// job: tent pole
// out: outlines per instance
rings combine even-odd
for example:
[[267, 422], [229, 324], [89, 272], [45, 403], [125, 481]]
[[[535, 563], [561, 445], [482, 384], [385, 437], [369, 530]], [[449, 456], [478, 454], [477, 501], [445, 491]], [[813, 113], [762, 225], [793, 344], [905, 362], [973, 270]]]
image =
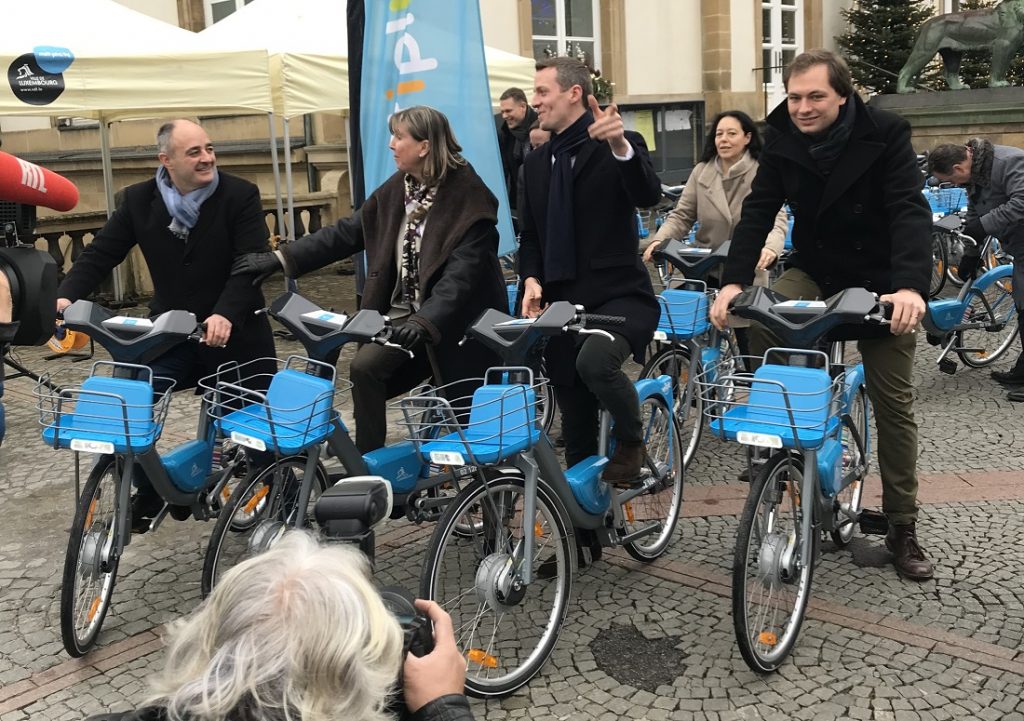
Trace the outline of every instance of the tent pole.
[[278, 151], [276, 142], [277, 138], [274, 122], [274, 113], [270, 112], [268, 116], [270, 145], [274, 182], [277, 223], [277, 227], [282, 238], [285, 234], [284, 213], [281, 190], [281, 184]]
[[[111, 152], [108, 121], [101, 115], [99, 119], [99, 130], [101, 150], [101, 162], [107, 205], [107, 219], [111, 217], [115, 209]], [[122, 263], [113, 269], [113, 281], [114, 301], [123, 301], [124, 295], [122, 276]]]
[[[295, 234], [294, 227], [295, 219], [291, 156], [290, 147], [289, 124], [289, 118], [283, 117], [283, 130], [285, 165], [285, 170], [287, 193], [287, 214], [288, 220], [287, 241], [291, 241], [295, 240]], [[297, 282], [291, 278], [286, 279], [286, 287], [288, 291], [297, 292]]]

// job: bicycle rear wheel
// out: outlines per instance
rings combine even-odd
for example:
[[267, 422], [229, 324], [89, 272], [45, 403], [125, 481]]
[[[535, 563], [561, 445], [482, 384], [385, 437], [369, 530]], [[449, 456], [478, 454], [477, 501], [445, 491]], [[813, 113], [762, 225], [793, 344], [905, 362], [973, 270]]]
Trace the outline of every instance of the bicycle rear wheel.
[[118, 511], [117, 506], [117, 495], [123, 463], [113, 456], [104, 456], [92, 470], [85, 484], [71, 529], [63, 571], [60, 608], [61, 635], [65, 650], [73, 657], [81, 657], [93, 647], [110, 605], [120, 558], [115, 555]]
[[[990, 365], [1007, 352], [1017, 336], [1018, 315], [1010, 292], [1001, 287], [999, 283], [994, 283], [983, 292], [972, 288], [969, 292], [969, 300], [963, 318], [963, 323], [979, 323], [979, 327], [957, 331], [956, 347], [958, 355], [965, 364], [976, 369]], [[999, 330], [987, 330], [986, 326], [997, 328]]]
[[[646, 363], [641, 371], [639, 378], [655, 378], [661, 375], [669, 375], [673, 380], [673, 392], [680, 442], [682, 446], [681, 458], [683, 467], [688, 467], [694, 456], [702, 435], [703, 427], [703, 402], [700, 394], [695, 388], [691, 388], [690, 369], [691, 352], [687, 346], [675, 346], [665, 348], [657, 353]], [[689, 408], [685, 407], [688, 388], [691, 393]]]
[[653, 396], [642, 400], [640, 410], [646, 450], [645, 464], [654, 482], [649, 490], [623, 504], [624, 527], [621, 531], [626, 535], [654, 527], [659, 529], [634, 541], [623, 544], [626, 551], [637, 560], [649, 562], [662, 555], [670, 543], [677, 524], [682, 502], [684, 473], [682, 460], [683, 454], [677, 420], [661, 397]]
[[753, 484], [739, 523], [734, 559], [732, 590], [734, 630], [742, 656], [749, 667], [760, 674], [775, 671], [788, 656], [797, 639], [809, 597], [819, 533], [811, 533], [811, 558], [802, 558], [802, 521], [804, 512], [800, 502], [800, 491], [803, 478], [803, 458], [792, 452], [780, 451], [771, 457], [762, 468]]
[[854, 534], [862, 507], [864, 485], [870, 464], [870, 406], [865, 389], [861, 387], [855, 395], [848, 410], [848, 414], [842, 418], [842, 472], [844, 476], [855, 471], [857, 476], [838, 493], [834, 501], [835, 529], [831, 533], [832, 540], [839, 548], [848, 545]]
[[[556, 495], [542, 482], [538, 485], [535, 518], [524, 519], [525, 486], [522, 478], [501, 477], [483, 486], [478, 480], [465, 487], [450, 503], [437, 524], [428, 546], [421, 578], [421, 597], [437, 601], [452, 617], [457, 644], [468, 661], [466, 689], [469, 694], [481, 698], [505, 696], [518, 689], [539, 672], [554, 648], [567, 612], [572, 582], [574, 545], [567, 515]], [[523, 584], [524, 538], [528, 532], [536, 541], [532, 562], [533, 580], [529, 585]]]
[[307, 509], [303, 518], [299, 517], [297, 502], [302, 484], [306, 482], [306, 458], [300, 455], [283, 458], [259, 472], [251, 480], [239, 482], [230, 498], [218, 516], [209, 540], [204, 560], [201, 582], [201, 593], [204, 598], [209, 595], [219, 579], [231, 568], [264, 549], [265, 543], [286, 527], [307, 526], [311, 524], [313, 504], [330, 483], [324, 466], [318, 462]]

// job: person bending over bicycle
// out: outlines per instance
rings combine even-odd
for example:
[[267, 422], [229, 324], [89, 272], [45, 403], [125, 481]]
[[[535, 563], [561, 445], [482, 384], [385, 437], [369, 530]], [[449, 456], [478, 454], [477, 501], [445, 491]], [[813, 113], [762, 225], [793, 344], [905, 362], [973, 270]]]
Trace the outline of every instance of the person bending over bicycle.
[[[160, 165], [153, 179], [127, 187], [122, 203], [78, 258], [58, 288], [56, 309], [59, 314], [73, 301], [88, 297], [137, 244], [144, 257], [155, 288], [149, 307], [153, 316], [169, 310], [187, 310], [205, 324], [203, 344], [182, 343], [151, 363], [154, 376], [175, 380], [175, 391], [194, 387], [200, 378], [215, 372], [219, 365], [231, 361], [242, 363], [276, 354], [268, 318], [253, 313], [264, 306], [263, 294], [246, 280], [229, 276], [235, 256], [267, 248], [268, 233], [256, 184], [218, 171], [212, 142], [204, 129], [192, 121], [180, 119], [163, 124], [156, 135]], [[132, 503], [132, 524], [138, 530], [149, 527], [148, 522], [164, 504], [143, 474], [139, 474], [139, 490]], [[276, 367], [269, 362], [263, 372], [273, 373]], [[167, 389], [156, 382], [156, 391]], [[189, 515], [171, 512], [174, 517]]]
[[[858, 345], [865, 367], [867, 388], [876, 418], [884, 510], [890, 525], [886, 540], [897, 571], [910, 580], [931, 579], [934, 570], [917, 541], [917, 426], [914, 418], [912, 372], [916, 342], [912, 333], [924, 314], [931, 269], [931, 212], [920, 190], [923, 180], [911, 142], [909, 124], [896, 115], [866, 106], [854, 91], [846, 62], [827, 50], [813, 50], [797, 56], [783, 72], [788, 98], [767, 117], [769, 134], [750, 193], [745, 202], [723, 274], [723, 287], [710, 313], [717, 327], [726, 326], [729, 304], [753, 278], [764, 240], [782, 203], [788, 202], [795, 217], [791, 266], [771, 287], [792, 299], [826, 298], [849, 287], [866, 287], [894, 306], [891, 326], [859, 337]], [[756, 356], [777, 342], [762, 326], [751, 328], [751, 350]]]
[[[365, 250], [368, 272], [361, 307], [388, 315], [397, 326], [392, 339], [401, 349], [373, 344], [362, 345], [350, 365], [357, 448], [364, 454], [384, 446], [387, 437], [385, 401], [415, 387], [431, 375], [430, 353], [433, 349], [444, 384], [479, 376], [497, 359], [479, 344], [458, 345], [468, 327], [486, 308], [507, 309], [507, 292], [498, 261], [497, 200], [466, 160], [444, 114], [428, 106], [416, 106], [396, 112], [389, 120], [392, 150], [397, 169], [354, 215], [270, 253], [249, 254], [237, 260], [232, 274], [255, 276], [255, 282], [283, 269], [292, 278]], [[456, 394], [469, 395], [473, 389], [468, 385]]]
[[537, 109], [541, 127], [552, 132], [552, 140], [526, 156], [524, 163], [524, 207], [520, 209], [522, 234], [519, 256], [519, 276], [524, 279], [522, 315], [537, 317], [546, 303], [562, 300], [583, 305], [588, 312], [626, 317], [626, 326], [610, 329], [613, 339], [591, 334], [577, 347], [575, 338], [564, 336], [552, 339], [546, 348], [546, 368], [558, 397], [568, 466], [597, 453], [599, 402], [612, 414], [617, 448], [602, 476], [605, 481], [629, 486], [638, 477], [645, 455], [637, 391], [620, 366], [631, 356], [641, 359], [657, 325], [660, 311], [648, 273], [639, 258], [635, 208], [654, 206], [661, 197], [660, 185], [641, 135], [626, 131], [615, 105], [601, 111], [593, 95], [589, 70], [576, 59], [560, 57], [538, 62], [532, 105]]
[[168, 633], [165, 669], [154, 680], [153, 694], [140, 709], [91, 717], [88, 721], [168, 721], [172, 719], [292, 719], [296, 721], [384, 721], [393, 717], [388, 713], [391, 693], [401, 670], [403, 685], [400, 690], [410, 721], [474, 721], [464, 692], [466, 661], [457, 648], [450, 617], [434, 602], [416, 601], [417, 610], [433, 622], [434, 649], [425, 655], [403, 654], [403, 630], [372, 584], [367, 558], [350, 546], [320, 545], [310, 533], [292, 530], [267, 551], [248, 559], [228, 572], [209, 597], [191, 616], [173, 623]]
[[[972, 277], [980, 263], [978, 250], [987, 235], [995, 235], [1004, 249], [1013, 256], [1012, 295], [1018, 314], [1024, 309], [1024, 150], [1004, 145], [994, 145], [985, 138], [972, 138], [964, 145], [945, 144], [937, 146], [928, 156], [928, 171], [940, 181], [966, 187], [969, 202], [964, 233], [979, 243], [970, 254], [966, 253], [957, 270], [962, 280]], [[1008, 386], [1024, 386], [1024, 350], [1009, 371], [992, 371], [993, 380]], [[1009, 395], [1009, 400], [1024, 401], [1024, 390], [1014, 390]], [[1018, 326], [1022, 347], [1024, 349], [1024, 328]]]

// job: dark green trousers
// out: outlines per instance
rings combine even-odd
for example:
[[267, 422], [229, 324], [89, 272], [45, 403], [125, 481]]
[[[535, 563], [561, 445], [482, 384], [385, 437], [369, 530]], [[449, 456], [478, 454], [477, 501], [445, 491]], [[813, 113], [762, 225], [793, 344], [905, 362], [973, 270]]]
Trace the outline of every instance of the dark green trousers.
[[[907, 334], [858, 341], [858, 348], [864, 364], [867, 390], [872, 406], [877, 432], [872, 445], [876, 449], [883, 490], [883, 510], [892, 525], [916, 522], [918, 481], [916, 473], [916, 462], [918, 455], [917, 428], [913, 411], [913, 365], [916, 346], [916, 334]], [[821, 291], [809, 275], [794, 268], [786, 271], [771, 287], [789, 299], [821, 299]], [[752, 355], [762, 355], [767, 348], [781, 344], [779, 339], [764, 327], [754, 323], [750, 329], [750, 346]]]

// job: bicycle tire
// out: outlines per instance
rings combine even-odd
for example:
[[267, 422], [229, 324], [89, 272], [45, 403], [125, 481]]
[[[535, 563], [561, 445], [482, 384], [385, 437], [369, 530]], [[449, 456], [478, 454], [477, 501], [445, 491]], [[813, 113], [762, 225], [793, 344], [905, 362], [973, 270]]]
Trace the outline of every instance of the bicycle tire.
[[[691, 398], [688, 410], [684, 408], [687, 389], [693, 384], [689, 377], [690, 369], [690, 349], [685, 346], [666, 347], [653, 355], [643, 367], [639, 375], [640, 379], [655, 378], [661, 375], [669, 375], [673, 380], [673, 393], [680, 440], [685, 443], [682, 454], [684, 468], [688, 467], [694, 456], [701, 440], [704, 425], [703, 412], [703, 400], [696, 388], [691, 388]], [[684, 409], [686, 418], [682, 419]]]
[[[732, 595], [734, 630], [742, 656], [750, 669], [762, 675], [775, 671], [785, 660], [795, 645], [809, 600], [813, 569], [820, 533], [813, 531], [811, 541], [811, 559], [800, 559], [802, 510], [798, 491], [803, 479], [803, 458], [793, 452], [779, 451], [767, 461], [753, 483], [739, 523], [733, 566]], [[751, 614], [751, 606], [766, 607], [767, 611]], [[784, 531], [778, 528], [789, 519], [793, 527]], [[787, 550], [791, 560], [788, 571], [783, 566]], [[790, 587], [796, 589], [791, 595], [784, 592]], [[762, 519], [767, 527], [767, 532], [761, 530]]]
[[623, 506], [625, 525], [621, 532], [626, 535], [647, 528], [653, 523], [660, 523], [660, 530], [631, 542], [624, 543], [623, 547], [634, 558], [643, 562], [650, 562], [662, 555], [670, 544], [678, 522], [682, 502], [684, 476], [681, 439], [676, 418], [661, 396], [652, 396], [641, 400], [640, 411], [641, 422], [644, 430], [645, 463], [655, 482], [648, 491], [627, 501]]
[[929, 290], [929, 298], [933, 298], [937, 297], [944, 287], [947, 280], [948, 253], [947, 244], [944, 238], [943, 234], [932, 232], [932, 271]]
[[[845, 476], [853, 467], [862, 466], [860, 475], [836, 495], [834, 512], [836, 516], [835, 530], [831, 531], [831, 537], [836, 546], [841, 548], [847, 546], [852, 538], [857, 526], [856, 520], [862, 509], [864, 485], [870, 466], [870, 406], [864, 386], [858, 389], [852, 402], [842, 420], [842, 471]], [[848, 517], [853, 514], [854, 520]]]
[[1018, 336], [1018, 328], [1019, 318], [1011, 294], [995, 282], [985, 293], [973, 288], [968, 292], [969, 296], [963, 318], [963, 322], [982, 322], [986, 324], [1002, 324], [1001, 331], [989, 331], [984, 328], [957, 330], [955, 346], [958, 357], [968, 366], [974, 368], [982, 368], [992, 364], [1005, 354]]
[[116, 549], [117, 519], [118, 515], [117, 500], [122, 464], [115, 456], [104, 456], [91, 471], [83, 490], [71, 529], [63, 570], [60, 609], [60, 621], [63, 646], [71, 657], [82, 657], [94, 646], [111, 602], [120, 558], [113, 555], [104, 560], [102, 554], [104, 547]]
[[942, 235], [945, 241], [947, 261], [946, 266], [946, 280], [956, 288], [961, 288], [964, 282], [957, 274], [960, 261], [963, 256], [964, 250], [963, 242], [956, 236], [949, 233], [943, 233]]
[[540, 426], [544, 433], [549, 434], [552, 427], [557, 409], [557, 401], [554, 387], [542, 374], [541, 377], [536, 379], [542, 389], [542, 397], [540, 400], [541, 406], [538, 412], [540, 419]]
[[[571, 522], [559, 499], [543, 480], [537, 486], [537, 513], [530, 531], [537, 540], [533, 562], [534, 579], [529, 585], [514, 586], [519, 574], [509, 572], [521, 567], [522, 509], [525, 490], [523, 478], [505, 476], [482, 485], [478, 479], [465, 487], [450, 503], [436, 525], [427, 548], [421, 578], [420, 597], [436, 601], [451, 615], [459, 647], [467, 659], [466, 692], [477, 698], [502, 698], [529, 682], [542, 668], [555, 646], [568, 610], [575, 554]], [[466, 529], [481, 529], [469, 535]]]
[[[251, 479], [239, 483], [218, 516], [209, 540], [204, 558], [201, 580], [201, 594], [203, 598], [208, 596], [219, 579], [227, 570], [253, 555], [250, 545], [258, 531], [264, 533], [271, 529], [270, 524], [279, 523], [293, 528], [296, 520], [294, 507], [305, 472], [307, 459], [302, 456], [289, 456], [276, 461], [254, 475]], [[328, 475], [322, 463], [317, 462], [316, 483], [311, 491], [304, 525], [308, 525], [312, 516], [312, 508], [316, 499], [329, 485]], [[273, 485], [280, 482], [284, 484], [279, 492]]]

